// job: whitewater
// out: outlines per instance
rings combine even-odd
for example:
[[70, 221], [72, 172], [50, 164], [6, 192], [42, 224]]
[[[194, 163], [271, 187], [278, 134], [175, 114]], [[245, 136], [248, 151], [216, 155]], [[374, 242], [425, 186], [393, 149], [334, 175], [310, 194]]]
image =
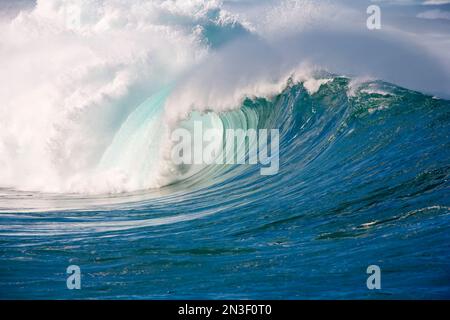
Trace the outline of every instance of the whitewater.
[[[396, 2], [382, 4], [382, 29], [368, 30], [366, 7], [372, 2], [291, 0], [274, 1], [164, 0], [37, 0], [0, 8], [0, 287], [0, 298], [315, 298], [449, 298], [449, 210], [450, 138], [450, 48], [448, 20], [421, 12], [430, 6], [447, 10], [448, 5], [426, 5], [418, 1], [407, 20]], [[197, 122], [223, 136], [228, 129], [279, 130], [279, 171], [271, 176], [260, 175], [263, 165], [215, 164], [180, 165], [171, 161], [172, 133], [181, 128], [193, 133]], [[377, 263], [386, 273], [382, 292], [368, 291], [365, 285], [366, 267]], [[82, 290], [76, 292], [65, 289], [65, 267], [76, 263], [86, 275]], [[413, 28], [408, 19], [417, 19]]]
[[[222, 113], [239, 107], [246, 97], [272, 97], [286, 87], [288, 80], [303, 81], [314, 91], [321, 83], [316, 71], [328, 70], [335, 73], [377, 78], [434, 92], [448, 93], [448, 73], [435, 63], [433, 55], [422, 57], [419, 64], [413, 60], [422, 48], [415, 42], [402, 39], [406, 44], [397, 44], [390, 32], [388, 40], [379, 40], [365, 30], [364, 15], [360, 17], [350, 10], [326, 2], [317, 4], [313, 1], [286, 1], [268, 7], [258, 21], [227, 11], [219, 1], [137, 1], [130, 5], [125, 1], [52, 1], [37, 1], [36, 7], [2, 23], [1, 102], [1, 186], [20, 190], [65, 193], [104, 193], [127, 192], [161, 187], [177, 180], [177, 175], [164, 158], [165, 149], [169, 148], [168, 132], [193, 111]], [[401, 61], [380, 70], [380, 59], [374, 58], [381, 52], [403, 50]], [[359, 22], [353, 15], [360, 20], [359, 33], [348, 35], [342, 43], [330, 43], [330, 38], [347, 36], [349, 27]], [[358, 51], [349, 42], [361, 39]], [[428, 82], [424, 74], [433, 74], [433, 83]], [[118, 140], [127, 141], [123, 147]], [[344, 69], [351, 62], [352, 68]]]

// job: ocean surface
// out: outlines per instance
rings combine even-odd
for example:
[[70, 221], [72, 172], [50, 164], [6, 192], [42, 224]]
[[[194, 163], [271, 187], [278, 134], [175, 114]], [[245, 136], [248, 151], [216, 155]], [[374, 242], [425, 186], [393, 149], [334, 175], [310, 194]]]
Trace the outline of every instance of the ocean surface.
[[[405, 89], [408, 84], [329, 72], [330, 68], [316, 68], [305, 77], [292, 51], [280, 61], [284, 69], [277, 74], [272, 54], [268, 58], [261, 47], [287, 52], [280, 39], [271, 39], [272, 30], [255, 25], [256, 30], [226, 16], [222, 8], [211, 4], [193, 8], [142, 5], [140, 13], [120, 7], [129, 19], [125, 23], [118, 12], [92, 10], [82, 28], [68, 31], [59, 25], [60, 1], [52, 1], [53, 6], [41, 5], [2, 27], [9, 31], [3, 41], [12, 47], [0, 50], [0, 57], [18, 50], [23, 54], [8, 62], [4, 70], [19, 70], [0, 79], [9, 92], [0, 92], [3, 104], [0, 110], [0, 299], [426, 299], [450, 299], [450, 105], [441, 79], [441, 96], [419, 88]], [[181, 124], [188, 129], [194, 119], [221, 129], [280, 129], [279, 173], [267, 177], [260, 174], [261, 165], [214, 165], [181, 169], [170, 164], [160, 153], [166, 146], [165, 130]], [[81, 267], [81, 290], [68, 290], [66, 268], [72, 264]], [[369, 265], [379, 265], [381, 272], [381, 290], [368, 290], [366, 283]], [[38, 63], [50, 53], [54, 65]], [[249, 53], [234, 50], [233, 39], [246, 39], [236, 47]], [[141, 39], [160, 40], [156, 47]], [[121, 46], [114, 46], [109, 40], [112, 35]], [[140, 17], [155, 27], [147, 29]], [[34, 34], [23, 31], [38, 26]], [[263, 34], [269, 34], [263, 44], [259, 43]], [[274, 8], [278, 15], [286, 9]], [[26, 37], [19, 42], [17, 33]]]

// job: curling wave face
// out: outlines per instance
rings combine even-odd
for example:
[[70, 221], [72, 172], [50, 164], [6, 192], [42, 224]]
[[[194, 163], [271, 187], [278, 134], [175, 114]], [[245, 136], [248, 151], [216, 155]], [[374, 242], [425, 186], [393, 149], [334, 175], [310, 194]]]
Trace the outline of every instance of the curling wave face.
[[[35, 8], [21, 12], [14, 19], [3, 21], [2, 26], [0, 112], [0, 187], [37, 192], [98, 194], [136, 191], [162, 187], [182, 179], [167, 159], [167, 150], [170, 146], [169, 133], [196, 112], [214, 114], [203, 117], [227, 117], [227, 112], [239, 108], [246, 98], [272, 98], [285, 88], [289, 79], [303, 82], [314, 90], [324, 80], [318, 77], [326, 68], [338, 74], [353, 73], [358, 76], [369, 75], [414, 88], [445, 93], [449, 86], [449, 74], [436, 58], [401, 33], [393, 31], [382, 41], [367, 32], [364, 22], [350, 34], [347, 29], [360, 23], [353, 11], [336, 5], [306, 1], [286, 1], [264, 8], [256, 20], [251, 14], [229, 12], [220, 1], [135, 1], [131, 4], [119, 0], [94, 2], [53, 0], [38, 1]], [[377, 44], [384, 56], [402, 55], [402, 61], [387, 62], [384, 68], [376, 50]], [[353, 39], [361, 47], [371, 43], [365, 51], [356, 51], [348, 42]], [[236, 117], [227, 124], [231, 128], [249, 120]], [[329, 41], [330, 34], [334, 37], [346, 37], [343, 42]], [[335, 25], [332, 31], [322, 22], [326, 19]], [[412, 63], [419, 53], [420, 63]], [[394, 39], [397, 34], [403, 36], [402, 41]]]

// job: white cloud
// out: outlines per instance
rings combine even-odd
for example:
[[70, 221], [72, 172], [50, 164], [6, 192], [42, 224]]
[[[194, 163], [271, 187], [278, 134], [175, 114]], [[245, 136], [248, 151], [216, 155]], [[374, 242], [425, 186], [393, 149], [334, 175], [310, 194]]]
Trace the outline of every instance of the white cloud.
[[431, 20], [437, 19], [441, 19], [450, 20], [450, 11], [444, 11], [437, 9], [433, 9], [435, 10], [430, 10], [423, 12], [419, 13], [417, 16], [418, 18], [427, 19], [433, 19]]
[[427, 0], [423, 2], [423, 5], [437, 5], [450, 4], [450, 0]]

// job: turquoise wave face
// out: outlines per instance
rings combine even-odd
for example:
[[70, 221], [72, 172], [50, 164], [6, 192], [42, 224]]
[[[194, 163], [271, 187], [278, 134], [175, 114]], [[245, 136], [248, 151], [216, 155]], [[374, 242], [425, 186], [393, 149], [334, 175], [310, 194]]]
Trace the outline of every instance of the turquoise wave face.
[[[0, 298], [153, 298], [157, 299], [204, 298], [450, 298], [449, 274], [450, 254], [447, 244], [450, 240], [449, 199], [450, 145], [450, 102], [411, 91], [383, 82], [370, 82], [354, 87], [348, 78], [336, 77], [311, 95], [301, 83], [292, 83], [282, 92], [271, 99], [259, 98], [245, 100], [239, 110], [217, 114], [195, 114], [181, 125], [189, 129], [191, 120], [201, 119], [210, 125], [221, 128], [280, 128], [280, 171], [274, 176], [260, 176], [260, 165], [214, 165], [202, 167], [169, 186], [156, 190], [106, 196], [49, 195], [2, 190], [0, 198], [0, 249], [2, 262], [0, 266]], [[139, 139], [137, 146], [152, 151], [151, 143], [141, 137], [156, 128], [150, 120], [155, 118], [143, 104], [127, 121], [104, 157], [105, 166], [114, 161], [131, 161], [123, 150], [130, 147], [130, 140]], [[82, 290], [66, 290], [66, 268], [72, 264], [80, 266], [82, 274]], [[382, 271], [382, 290], [369, 291], [366, 286], [368, 265], [379, 265]], [[162, 93], [149, 102], [153, 106], [165, 99]], [[143, 161], [136, 169], [141, 171], [147, 162]]]

